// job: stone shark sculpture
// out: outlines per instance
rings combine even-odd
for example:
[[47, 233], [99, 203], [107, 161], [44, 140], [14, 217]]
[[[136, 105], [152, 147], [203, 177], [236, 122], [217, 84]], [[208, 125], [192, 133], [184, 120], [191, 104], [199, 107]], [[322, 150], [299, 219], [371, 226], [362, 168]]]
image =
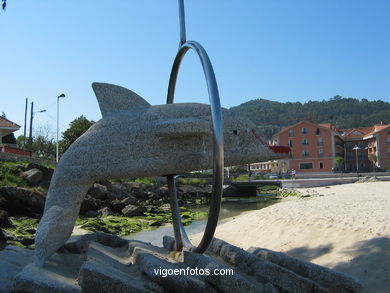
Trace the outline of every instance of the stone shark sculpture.
[[[34, 263], [39, 266], [64, 244], [71, 234], [85, 195], [90, 187], [95, 181], [111, 178], [158, 176], [212, 168], [212, 136], [210, 106], [196, 103], [181, 103], [152, 106], [134, 92], [119, 86], [102, 83], [93, 83], [92, 86], [98, 100], [103, 118], [97, 122], [71, 145], [61, 159], [54, 173], [47, 196], [43, 216], [36, 232]], [[226, 109], [222, 109], [224, 135], [225, 165], [234, 165], [262, 161], [287, 155], [283, 149], [275, 150], [263, 143], [256, 134], [254, 124], [248, 120], [234, 114]]]

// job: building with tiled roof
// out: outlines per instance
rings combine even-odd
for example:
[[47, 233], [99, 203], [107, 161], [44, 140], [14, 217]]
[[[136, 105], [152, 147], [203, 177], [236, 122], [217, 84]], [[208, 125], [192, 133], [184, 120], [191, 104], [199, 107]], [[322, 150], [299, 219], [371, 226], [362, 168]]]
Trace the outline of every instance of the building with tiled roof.
[[[354, 171], [358, 170], [365, 171], [373, 170], [375, 168], [390, 169], [390, 124], [386, 124], [382, 121], [381, 123], [370, 127], [365, 127], [349, 129], [344, 129], [342, 136], [345, 142], [345, 149], [346, 153], [345, 168], [348, 171]], [[357, 145], [358, 149], [354, 149]]]
[[2, 116], [0, 116], [0, 146], [3, 144], [2, 139], [4, 137], [20, 129], [20, 126], [17, 124], [13, 122]]
[[[285, 127], [278, 133], [274, 135], [274, 144], [280, 145], [289, 146], [291, 150], [289, 159], [287, 161], [287, 168], [290, 170], [294, 169], [298, 172], [333, 172], [331, 171], [364, 172], [371, 171], [378, 168], [390, 170], [390, 124], [381, 123], [375, 126], [346, 129], [339, 129], [328, 123], [317, 124], [307, 121], [302, 121], [294, 125]], [[337, 156], [343, 158], [343, 166], [337, 164], [336, 160]]]

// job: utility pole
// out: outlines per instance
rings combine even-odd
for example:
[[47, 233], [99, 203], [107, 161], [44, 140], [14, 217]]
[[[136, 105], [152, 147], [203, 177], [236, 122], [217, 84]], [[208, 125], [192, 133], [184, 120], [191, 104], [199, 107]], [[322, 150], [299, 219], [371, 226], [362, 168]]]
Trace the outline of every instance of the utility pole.
[[56, 148], [56, 161], [58, 164], [59, 158], [59, 99], [61, 98], [65, 98], [65, 94], [62, 93], [62, 94], [57, 97], [57, 131]]
[[28, 143], [30, 148], [31, 148], [32, 144], [32, 133], [33, 117], [33, 110], [34, 102], [31, 102], [31, 107], [30, 122], [29, 137]]
[[24, 127], [23, 142], [23, 148], [25, 148], [26, 144], [26, 130], [27, 118], [28, 102], [28, 98], [26, 98], [25, 109], [25, 116]]

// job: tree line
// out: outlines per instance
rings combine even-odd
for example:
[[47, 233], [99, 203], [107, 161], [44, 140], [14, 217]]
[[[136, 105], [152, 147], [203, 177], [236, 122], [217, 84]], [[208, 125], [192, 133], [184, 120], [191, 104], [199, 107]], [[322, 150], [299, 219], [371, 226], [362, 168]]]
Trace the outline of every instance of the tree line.
[[339, 96], [335, 96], [329, 100], [315, 101], [309, 101], [305, 103], [297, 102], [288, 102], [284, 103], [262, 99], [255, 99], [231, 108], [229, 110], [246, 117], [253, 121], [263, 132], [268, 140], [283, 127], [295, 124], [303, 120], [307, 120], [316, 123], [330, 123], [339, 128], [351, 128], [369, 126], [382, 122], [390, 123], [390, 103], [379, 100], [373, 101], [369, 101], [366, 99], [347, 98]]
[[[9, 136], [3, 138], [3, 142], [14, 144], [17, 144], [19, 148], [29, 150], [34, 154], [34, 156], [50, 160], [55, 160], [56, 156], [56, 141], [54, 137], [54, 134], [50, 126], [47, 125], [36, 128], [34, 137], [30, 142], [27, 136], [25, 141], [23, 134], [19, 136], [15, 139], [13, 134], [7, 135]], [[75, 140], [79, 137], [85, 132], [95, 123], [93, 120], [89, 120], [82, 115], [71, 122], [68, 129], [63, 132], [60, 140], [59, 141], [59, 154], [63, 154]]]

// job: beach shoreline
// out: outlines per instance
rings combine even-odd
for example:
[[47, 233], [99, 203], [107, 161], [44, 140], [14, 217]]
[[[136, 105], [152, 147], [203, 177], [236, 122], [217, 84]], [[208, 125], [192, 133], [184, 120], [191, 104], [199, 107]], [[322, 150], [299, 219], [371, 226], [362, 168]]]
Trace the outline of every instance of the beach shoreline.
[[[390, 292], [390, 182], [366, 182], [324, 187], [298, 189], [305, 197], [287, 199], [276, 204], [260, 210], [246, 212], [218, 226], [214, 236], [244, 249], [251, 247], [259, 247], [281, 252], [355, 276], [363, 282], [365, 286], [364, 292]], [[201, 233], [189, 236], [195, 243], [200, 240]]]

